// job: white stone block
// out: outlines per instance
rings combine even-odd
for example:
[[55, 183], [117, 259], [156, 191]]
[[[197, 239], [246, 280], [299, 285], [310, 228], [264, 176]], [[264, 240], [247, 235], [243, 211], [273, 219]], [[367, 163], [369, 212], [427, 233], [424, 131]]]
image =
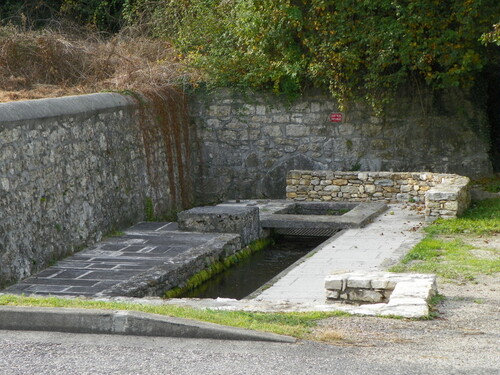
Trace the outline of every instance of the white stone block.
[[370, 289], [371, 287], [371, 280], [370, 278], [354, 276], [350, 276], [347, 280], [347, 287], [352, 288], [359, 288]]
[[388, 306], [393, 307], [403, 305], [414, 305], [416, 306], [423, 305], [427, 306], [427, 302], [424, 299], [420, 298], [405, 297], [399, 298], [400, 297], [395, 297], [393, 293], [388, 303], [387, 304]]
[[325, 279], [325, 288], [328, 290], [337, 290], [341, 291], [345, 289], [344, 275], [328, 275]]
[[415, 281], [402, 282], [398, 282], [392, 294], [392, 298], [420, 298], [426, 301], [428, 301], [434, 294], [433, 286], [432, 282], [423, 280], [413, 280]]
[[378, 315], [383, 316], [398, 316], [408, 318], [420, 318], [425, 317], [429, 315], [429, 309], [427, 305], [402, 305], [395, 307], [388, 307], [384, 308], [380, 311]]
[[[387, 279], [375, 278], [371, 280], [371, 287], [374, 289], [390, 289], [389, 287], [390, 281]], [[392, 283], [390, 284], [394, 285], [394, 283]]]

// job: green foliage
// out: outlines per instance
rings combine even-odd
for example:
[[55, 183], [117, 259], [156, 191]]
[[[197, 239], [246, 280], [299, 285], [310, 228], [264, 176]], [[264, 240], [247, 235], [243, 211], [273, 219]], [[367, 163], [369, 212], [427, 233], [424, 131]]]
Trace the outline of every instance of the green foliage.
[[273, 0], [161, 0], [154, 2], [143, 0], [129, 0], [124, 8], [130, 22], [147, 16], [153, 34], [174, 41], [184, 57], [194, 66], [204, 71], [208, 82], [215, 85], [253, 87], [293, 95], [306, 86], [327, 87], [336, 99], [364, 98], [375, 107], [380, 106], [394, 93], [398, 86], [411, 80], [426, 83], [432, 88], [469, 87], [489, 60], [488, 50], [478, 39], [489, 30], [500, 12], [500, 3], [496, 0], [445, 0], [393, 1]]
[[83, 25], [90, 25], [99, 30], [105, 31], [116, 32], [119, 30], [122, 25], [122, 10], [125, 0], [87, 0], [83, 1], [79, 0], [63, 0], [59, 10], [61, 16], [71, 19]]
[[0, 7], [0, 22], [9, 22], [13, 24], [21, 25], [24, 28], [30, 29], [45, 25], [57, 19], [67, 19], [85, 26], [90, 26], [100, 31], [118, 32], [122, 24], [122, 10], [125, 0], [32, 0], [28, 1], [22, 0], [4, 0]]
[[489, 32], [482, 35], [480, 41], [484, 44], [488, 44], [490, 43], [495, 44], [500, 47], [500, 23], [496, 23], [498, 24], [493, 25], [493, 30]]

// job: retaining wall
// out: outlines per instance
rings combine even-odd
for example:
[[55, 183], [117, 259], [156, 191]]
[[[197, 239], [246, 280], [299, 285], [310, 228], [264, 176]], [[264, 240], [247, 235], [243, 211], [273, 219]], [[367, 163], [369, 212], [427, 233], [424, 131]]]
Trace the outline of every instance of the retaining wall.
[[284, 198], [286, 172], [295, 169], [311, 170], [412, 171], [424, 170], [439, 173], [453, 173], [473, 177], [489, 174], [492, 170], [489, 158], [488, 119], [483, 105], [462, 91], [454, 90], [442, 93], [419, 93], [408, 90], [400, 93], [396, 105], [379, 118], [368, 108], [358, 104], [348, 105], [341, 122], [329, 122], [329, 114], [339, 112], [339, 104], [320, 92], [309, 92], [296, 102], [288, 104], [275, 96], [259, 93], [237, 93], [228, 89], [208, 93], [198, 92], [192, 99], [192, 114], [199, 135], [198, 152], [201, 158], [199, 178], [196, 187], [199, 201], [242, 198]]
[[[171, 143], [166, 141], [150, 107], [131, 97], [115, 94], [95, 94], [82, 96], [7, 103], [0, 104], [0, 286], [25, 277], [54, 261], [98, 240], [107, 233], [131, 225], [148, 216], [158, 216], [183, 208], [179, 185], [186, 177], [180, 172], [179, 165], [188, 162], [185, 150], [176, 150], [174, 135]], [[169, 152], [179, 156], [169, 159]]]
[[[401, 94], [397, 107], [388, 111], [385, 117], [374, 117], [372, 111], [361, 105], [352, 105], [345, 111], [341, 123], [328, 121], [330, 113], [339, 111], [338, 104], [320, 92], [310, 92], [292, 104], [268, 94], [247, 92], [243, 94], [228, 90], [209, 92], [198, 91], [190, 98], [192, 124], [188, 123], [185, 97], [174, 90], [166, 90], [157, 95], [134, 97], [108, 93], [0, 104], [0, 285], [25, 277], [50, 263], [100, 239], [102, 235], [146, 218], [150, 219], [197, 204], [215, 202], [229, 198], [285, 198], [286, 171], [296, 169], [319, 170], [426, 170], [476, 176], [488, 174], [492, 169], [488, 156], [487, 118], [482, 107], [457, 90], [444, 96]], [[434, 212], [445, 209], [443, 201], [435, 200], [427, 206]]]

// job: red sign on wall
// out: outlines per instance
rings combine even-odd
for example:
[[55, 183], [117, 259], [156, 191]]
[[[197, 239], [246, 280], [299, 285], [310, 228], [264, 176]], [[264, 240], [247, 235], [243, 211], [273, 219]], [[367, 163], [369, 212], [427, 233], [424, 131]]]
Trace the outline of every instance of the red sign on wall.
[[331, 113], [329, 116], [329, 121], [332, 122], [342, 122], [343, 118], [343, 117], [342, 113]]

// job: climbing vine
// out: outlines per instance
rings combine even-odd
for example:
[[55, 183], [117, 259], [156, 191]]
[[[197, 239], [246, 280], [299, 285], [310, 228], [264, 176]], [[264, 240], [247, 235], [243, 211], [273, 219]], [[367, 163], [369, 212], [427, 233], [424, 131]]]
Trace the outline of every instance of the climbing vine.
[[[192, 185], [190, 179], [190, 172], [186, 166], [191, 157], [189, 127], [189, 119], [187, 101], [184, 93], [172, 86], [159, 89], [143, 91], [139, 94], [130, 92], [138, 104], [138, 115], [144, 144], [148, 183], [151, 187], [150, 195], [145, 202], [145, 219], [150, 220], [173, 215], [176, 211], [190, 207], [192, 203]], [[165, 187], [168, 188], [169, 203], [167, 208], [161, 201], [165, 199]], [[166, 175], [159, 169], [166, 168]], [[163, 209], [158, 208], [163, 205]], [[165, 212], [166, 208], [170, 212]]]

